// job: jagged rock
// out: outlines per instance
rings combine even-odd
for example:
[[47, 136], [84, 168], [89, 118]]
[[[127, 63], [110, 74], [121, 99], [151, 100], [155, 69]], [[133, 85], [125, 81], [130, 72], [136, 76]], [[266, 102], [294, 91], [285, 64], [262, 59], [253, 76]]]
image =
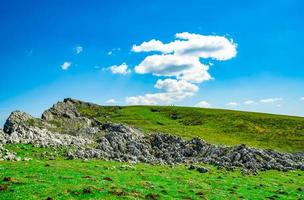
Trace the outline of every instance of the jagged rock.
[[49, 109], [45, 111], [42, 115], [42, 120], [48, 123], [56, 126], [56, 132], [66, 134], [77, 136], [89, 137], [91, 139], [97, 135], [102, 135], [103, 133], [100, 126], [101, 125], [98, 121], [94, 120], [81, 116], [78, 110], [77, 105], [84, 105], [92, 107], [97, 105], [76, 100], [69, 98], [63, 100], [63, 102], [59, 102], [54, 105]]
[[12, 112], [8, 119], [6, 121], [4, 125], [4, 131], [9, 134], [13, 132], [21, 126], [25, 124], [24, 123], [30, 120], [31, 119], [33, 119], [33, 117], [24, 112], [19, 111], [15, 111], [13, 112]]
[[73, 105], [77, 102], [80, 102], [69, 98], [63, 100], [63, 102], [59, 102], [54, 105], [53, 106], [53, 107], [45, 111], [42, 115], [42, 119], [49, 121], [53, 120], [57, 118], [62, 117], [71, 119], [75, 118], [80, 117], [80, 114], [76, 107]]
[[[275, 169], [282, 171], [288, 171], [294, 169], [302, 169], [304, 158], [297, 155], [266, 150], [259, 150], [241, 145], [233, 147], [228, 147], [212, 145], [196, 138], [188, 141], [174, 136], [162, 134], [145, 135], [137, 132], [136, 136], [127, 132], [116, 132], [111, 132], [107, 133], [99, 139], [98, 146], [94, 149], [81, 149], [69, 154], [71, 158], [87, 159], [91, 158], [100, 159], [106, 159], [120, 161], [146, 162], [151, 163], [167, 164], [188, 163], [204, 163], [216, 165], [220, 168], [225, 168], [229, 170], [233, 170], [237, 167], [242, 168], [244, 173], [255, 173], [259, 170]], [[205, 173], [206, 169], [199, 169], [200, 173]]]
[[94, 143], [90, 139], [63, 134], [52, 132], [45, 128], [43, 128], [32, 126], [27, 121], [36, 119], [25, 113], [18, 111], [14, 111], [16, 112], [12, 112], [5, 124], [5, 134], [2, 134], [2, 136], [6, 142], [7, 143], [11, 143], [15, 144], [19, 143], [28, 144], [32, 144], [36, 146], [46, 147], [53, 146], [57, 147], [64, 146], [70, 146], [79, 147]]

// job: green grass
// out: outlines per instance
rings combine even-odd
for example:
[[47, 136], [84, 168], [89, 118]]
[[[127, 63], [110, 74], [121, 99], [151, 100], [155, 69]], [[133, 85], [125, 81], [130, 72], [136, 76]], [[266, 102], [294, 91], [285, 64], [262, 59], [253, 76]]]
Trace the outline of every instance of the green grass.
[[[54, 152], [51, 149], [35, 148], [29, 145], [10, 145], [6, 147], [11, 150], [15, 150], [19, 156], [33, 157], [33, 160], [28, 162], [12, 162], [0, 161], [0, 188], [5, 186], [4, 190], [0, 191], [0, 199], [6, 200], [15, 199], [45, 199], [49, 197], [54, 199], [144, 199], [149, 194], [154, 195], [158, 195], [160, 199], [250, 199], [303, 199], [304, 195], [303, 191], [304, 171], [292, 171], [287, 173], [275, 171], [271, 171], [261, 172], [257, 175], [243, 176], [239, 170], [233, 171], [218, 170], [214, 167], [209, 165], [203, 165], [209, 169], [209, 173], [201, 174], [196, 171], [189, 171], [186, 166], [180, 165], [175, 167], [143, 164], [137, 164], [131, 167], [124, 167], [127, 163], [110, 162], [93, 160], [89, 161], [71, 160], [64, 160], [60, 155], [62, 151], [57, 151], [57, 155], [55, 160], [49, 160], [39, 157], [39, 153], [50, 152]], [[4, 177], [11, 177], [10, 181], [4, 181]]]
[[304, 151], [304, 118], [298, 117], [246, 112], [235, 111], [215, 109], [209, 109], [185, 107], [161, 106], [128, 106], [124, 107], [106, 106], [91, 106], [79, 105], [78, 108], [83, 115], [96, 119], [103, 122], [108, 121], [127, 124], [141, 129], [147, 132], [162, 132], [180, 136], [184, 138], [191, 138], [197, 136], [213, 144], [222, 144], [229, 145], [246, 144], [253, 147], [268, 149], [274, 149], [280, 151], [292, 152], [299, 151]]

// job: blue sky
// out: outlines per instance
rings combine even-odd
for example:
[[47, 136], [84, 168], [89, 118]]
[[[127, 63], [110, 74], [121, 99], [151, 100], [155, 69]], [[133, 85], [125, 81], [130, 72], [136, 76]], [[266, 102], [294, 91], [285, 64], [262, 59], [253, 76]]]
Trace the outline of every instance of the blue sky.
[[[26, 1], [11, 0], [0, 2], [0, 91], [0, 123], [3, 123], [10, 112], [17, 109], [26, 111], [38, 117], [43, 110], [66, 97], [71, 97], [103, 104], [111, 104], [144, 103], [148, 97], [148, 103], [211, 107], [265, 112], [304, 116], [304, 89], [304, 66], [303, 62], [304, 30], [304, 15], [301, 9], [304, 5], [302, 0], [248, 1], [191, 0], [183, 1], [165, 1], [161, 0], [147, 1], [133, 0], [125, 1], [82, 1], [78, 0]], [[172, 55], [174, 64], [179, 59], [189, 58], [189, 63], [185, 63], [185, 69], [190, 66], [204, 68], [199, 72], [204, 72], [206, 80], [201, 81], [185, 78], [184, 71], [174, 72], [176, 65], [166, 63], [169, 71], [150, 70], [155, 60], [151, 61], [156, 56], [163, 64], [164, 58]], [[196, 42], [204, 47], [206, 41], [220, 46], [223, 52], [218, 52], [214, 46], [210, 46], [213, 50], [194, 56], [185, 55], [179, 46], [167, 51], [168, 46], [184, 40], [189, 51]], [[150, 52], [141, 43], [154, 40], [159, 42], [156, 46], [149, 43]], [[177, 33], [188, 33], [188, 39], [178, 37]], [[133, 45], [137, 45], [138, 51], [132, 50]], [[213, 78], [207, 81], [206, 73]], [[145, 94], [152, 94], [152, 100]], [[143, 62], [151, 57], [150, 62]], [[131, 102], [127, 97], [134, 97]], [[219, 59], [222, 55], [226, 59]], [[191, 74], [197, 74], [195, 70]]]

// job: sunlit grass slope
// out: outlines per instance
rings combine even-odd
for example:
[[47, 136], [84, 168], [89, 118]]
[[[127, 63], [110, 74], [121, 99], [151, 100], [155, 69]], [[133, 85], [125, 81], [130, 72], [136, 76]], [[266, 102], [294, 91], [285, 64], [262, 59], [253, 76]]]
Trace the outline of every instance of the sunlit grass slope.
[[210, 109], [187, 107], [163, 106], [128, 106], [124, 107], [112, 106], [97, 106], [79, 105], [78, 107], [82, 114], [96, 119], [100, 121], [109, 121], [128, 124], [141, 129], [147, 132], [162, 132], [184, 137], [185, 138], [191, 138], [197, 136], [211, 143], [228, 145], [245, 144], [255, 147], [267, 149], [269, 148], [281, 151], [295, 152], [304, 150], [304, 117], [298, 117], [267, 114], [214, 109]]

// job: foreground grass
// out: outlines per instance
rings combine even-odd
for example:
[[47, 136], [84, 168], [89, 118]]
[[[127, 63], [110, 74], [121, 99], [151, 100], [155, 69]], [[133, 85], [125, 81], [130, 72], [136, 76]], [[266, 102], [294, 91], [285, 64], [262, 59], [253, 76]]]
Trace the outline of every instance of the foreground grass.
[[51, 149], [36, 148], [26, 145], [10, 145], [6, 147], [17, 152], [19, 156], [33, 157], [33, 160], [28, 162], [12, 162], [0, 161], [0, 199], [8, 200], [13, 199], [117, 199], [235, 199], [304, 199], [304, 171], [298, 171], [285, 172], [271, 171], [261, 172], [257, 175], [243, 176], [239, 170], [233, 171], [218, 170], [214, 167], [209, 165], [203, 165], [209, 169], [209, 173], [201, 174], [196, 171], [189, 171], [185, 165], [179, 165], [174, 167], [166, 166], [143, 164], [130, 165], [125, 163], [92, 160], [88, 161], [72, 160], [64, 160], [60, 155], [60, 150], [54, 160], [42, 159], [39, 155], [52, 153]]
[[196, 136], [200, 137], [209, 142], [215, 144], [222, 144], [229, 145], [246, 144], [254, 147], [266, 149], [274, 149], [280, 151], [294, 152], [297, 151], [304, 151], [304, 118], [298, 117], [287, 116], [266, 114], [213, 109], [183, 107], [163, 106], [128, 106], [124, 107], [110, 106], [91, 106], [79, 105], [79, 109], [82, 114], [100, 121], [110, 121], [120, 123], [124, 123], [141, 129], [147, 132], [162, 132], [180, 136], [184, 138], [191, 138]]
[[[46, 199], [50, 197], [53, 199], [116, 199], [124, 197], [126, 199], [142, 199], [154, 196], [160, 199], [268, 199], [304, 199], [303, 190], [304, 172], [295, 171], [286, 173], [282, 172], [272, 171], [262, 172], [256, 176], [243, 176], [239, 171], [231, 172], [227, 172], [223, 170], [217, 170], [213, 167], [209, 166], [210, 172], [203, 174], [193, 171], [187, 170], [185, 166], [179, 166], [172, 168], [165, 166], [152, 166], [145, 164], [138, 164], [133, 167], [128, 168], [122, 163], [99, 161], [90, 161], [84, 162], [76, 160], [72, 161], [63, 160], [43, 161], [36, 160], [28, 162], [1, 162], [0, 173], [1, 180], [0, 184], [9, 186], [6, 191], [0, 191], [0, 199]], [[11, 177], [12, 181], [3, 181], [4, 177]]]

